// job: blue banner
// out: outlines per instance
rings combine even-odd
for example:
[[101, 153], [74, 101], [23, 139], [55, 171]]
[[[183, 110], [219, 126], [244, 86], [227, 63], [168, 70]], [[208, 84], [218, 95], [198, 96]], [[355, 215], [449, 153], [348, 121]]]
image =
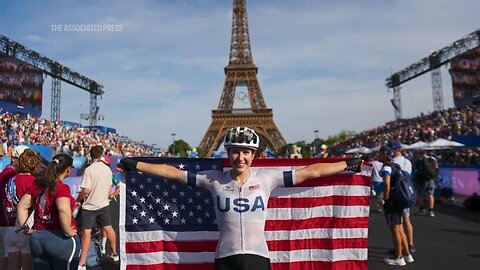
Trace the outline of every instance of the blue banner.
[[2, 170], [11, 163], [11, 161], [10, 157], [6, 156], [5, 157], [1, 157], [0, 160], [0, 170]]
[[34, 145], [29, 144], [25, 145], [27, 146], [31, 149], [37, 151], [42, 157], [48, 161], [52, 161], [51, 160], [54, 154], [52, 147], [43, 145]]

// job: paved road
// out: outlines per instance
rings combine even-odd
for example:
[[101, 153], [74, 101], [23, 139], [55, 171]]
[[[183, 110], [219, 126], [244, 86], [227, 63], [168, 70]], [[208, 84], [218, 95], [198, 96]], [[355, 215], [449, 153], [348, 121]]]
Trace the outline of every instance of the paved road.
[[[432, 270], [459, 270], [480, 269], [480, 212], [470, 212], [466, 210], [458, 204], [453, 204], [447, 203], [443, 204], [437, 203], [436, 218], [412, 214], [412, 222], [414, 226], [415, 244], [417, 251], [414, 255], [415, 262], [403, 267], [388, 266], [383, 262], [383, 258], [388, 256], [387, 250], [393, 246], [390, 233], [386, 224], [383, 214], [376, 212], [371, 212], [369, 226], [369, 270], [401, 269]], [[104, 261], [100, 267], [96, 267], [95, 270], [119, 270], [119, 263]], [[118, 211], [112, 211], [112, 216], [113, 220], [118, 220]], [[118, 204], [114, 203], [113, 209], [118, 209]]]
[[436, 216], [433, 218], [413, 213], [412, 217], [412, 221], [414, 228], [414, 240], [417, 251], [413, 254], [415, 262], [411, 263], [404, 267], [399, 267], [389, 266], [383, 262], [383, 258], [387, 256], [387, 250], [393, 246], [390, 233], [385, 222], [384, 215], [377, 212], [371, 212], [369, 224], [369, 270], [400, 269], [431, 269], [440, 270], [444, 269], [457, 270], [480, 269], [480, 212], [471, 212], [466, 210], [458, 204], [443, 204], [437, 203]]

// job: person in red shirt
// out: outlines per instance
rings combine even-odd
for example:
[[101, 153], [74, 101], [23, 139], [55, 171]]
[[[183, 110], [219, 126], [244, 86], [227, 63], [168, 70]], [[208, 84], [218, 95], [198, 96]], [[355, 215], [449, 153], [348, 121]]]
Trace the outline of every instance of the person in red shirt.
[[[16, 210], [14, 205], [9, 205], [11, 209], [6, 211], [9, 219], [7, 233], [4, 238], [4, 245], [8, 255], [8, 270], [27, 270], [32, 269], [32, 261], [30, 253], [30, 249], [29, 236], [15, 233], [16, 221]], [[10, 186], [14, 187], [12, 196], [15, 196], [15, 200], [20, 198], [33, 186], [35, 178], [33, 175], [41, 165], [42, 160], [40, 156], [36, 151], [29, 149], [25, 149], [18, 159], [17, 174], [11, 178]]]
[[14, 147], [9, 147], [9, 152], [7, 153], [11, 158], [11, 163], [3, 169], [3, 170], [0, 174], [0, 201], [1, 205], [0, 210], [0, 269], [7, 269], [7, 257], [8, 255], [5, 248], [4, 240], [7, 230], [9, 226], [9, 221], [7, 213], [5, 211], [6, 198], [5, 187], [7, 183], [11, 178], [17, 174], [16, 168], [18, 165], [18, 159], [25, 149], [28, 149], [28, 147], [21, 145]]
[[64, 179], [69, 176], [73, 166], [73, 159], [69, 155], [63, 154], [58, 154], [53, 157], [46, 170], [44, 175], [36, 179], [34, 186], [27, 191], [20, 201], [17, 207], [17, 219], [19, 224], [25, 224], [28, 217], [28, 209], [33, 205], [35, 210], [34, 219], [34, 224], [32, 229], [22, 226], [26, 234], [31, 234], [30, 241], [31, 253], [33, 260], [34, 270], [63, 269], [77, 270], [80, 251], [80, 240], [77, 234], [77, 225], [72, 215], [75, 205], [75, 200], [71, 195], [69, 186], [63, 183]]

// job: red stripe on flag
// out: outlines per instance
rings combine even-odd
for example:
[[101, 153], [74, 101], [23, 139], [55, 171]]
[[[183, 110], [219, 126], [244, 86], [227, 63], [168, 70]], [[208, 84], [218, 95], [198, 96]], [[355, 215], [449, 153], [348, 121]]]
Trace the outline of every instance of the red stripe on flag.
[[[289, 240], [272, 240], [268, 241], [269, 250], [272, 251], [305, 249], [327, 249], [350, 248], [368, 248], [368, 239], [364, 238], [351, 238], [323, 239], [313, 238], [311, 239]], [[126, 253], [132, 254], [139, 253], [166, 252], [214, 252], [218, 241], [153, 241], [151, 242], [143, 242], [126, 243]]]
[[354, 175], [346, 173], [342, 174], [333, 175], [312, 179], [296, 185], [294, 186], [299, 187], [301, 186], [305, 187], [326, 186], [331, 186], [346, 185], [348, 186], [353, 185], [366, 186], [370, 186], [371, 178], [366, 176], [358, 175]]
[[317, 217], [313, 218], [298, 220], [267, 220], [265, 226], [265, 231], [290, 230], [300, 230], [305, 229], [326, 228], [368, 228], [368, 217], [343, 218], [337, 217]]
[[269, 251], [285, 251], [307, 249], [336, 249], [359, 248], [368, 248], [368, 238], [342, 238], [336, 239], [314, 238], [310, 239], [286, 240], [273, 240], [267, 241]]
[[306, 261], [298, 262], [272, 263], [272, 270], [312, 270], [316, 269], [329, 270], [349, 270], [368, 269], [368, 261], [359, 261], [349, 260], [347, 261], [337, 261], [333, 262], [325, 261]]
[[268, 202], [268, 208], [303, 208], [321, 206], [329, 206], [333, 205], [340, 206], [366, 206], [370, 205], [370, 201], [369, 197], [365, 196], [337, 196], [332, 196], [312, 198], [279, 198], [271, 197]]
[[217, 242], [216, 240], [200, 240], [198, 241], [156, 241], [134, 242], [127, 242], [125, 246], [126, 253], [146, 253], [166, 251], [171, 252], [213, 252], [216, 250]]

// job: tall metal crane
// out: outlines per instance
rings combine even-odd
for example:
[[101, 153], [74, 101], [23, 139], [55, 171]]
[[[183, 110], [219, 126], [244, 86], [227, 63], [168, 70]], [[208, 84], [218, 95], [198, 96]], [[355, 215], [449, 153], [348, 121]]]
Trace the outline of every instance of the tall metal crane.
[[440, 67], [456, 57], [480, 46], [480, 29], [479, 29], [441, 49], [432, 53], [428, 56], [423, 58], [419, 61], [393, 74], [386, 79], [386, 85], [388, 88], [393, 90], [393, 98], [391, 101], [394, 108], [396, 119], [402, 119], [400, 90], [402, 84], [419, 76], [427, 72], [432, 71], [432, 89], [433, 95], [434, 111], [439, 111], [444, 109], [442, 84], [441, 79]]
[[[4, 55], [11, 56], [41, 70], [52, 77], [51, 104], [51, 121], [55, 121], [60, 120], [61, 85], [61, 80], [89, 92], [90, 94], [90, 115], [92, 116], [98, 114], [97, 98], [103, 94], [104, 92], [103, 86], [93, 80], [86, 77], [53, 60], [41, 55], [37, 52], [26, 47], [12, 40], [5, 36], [0, 35], [0, 55]], [[97, 117], [89, 117], [90, 125], [93, 126], [97, 124]]]

